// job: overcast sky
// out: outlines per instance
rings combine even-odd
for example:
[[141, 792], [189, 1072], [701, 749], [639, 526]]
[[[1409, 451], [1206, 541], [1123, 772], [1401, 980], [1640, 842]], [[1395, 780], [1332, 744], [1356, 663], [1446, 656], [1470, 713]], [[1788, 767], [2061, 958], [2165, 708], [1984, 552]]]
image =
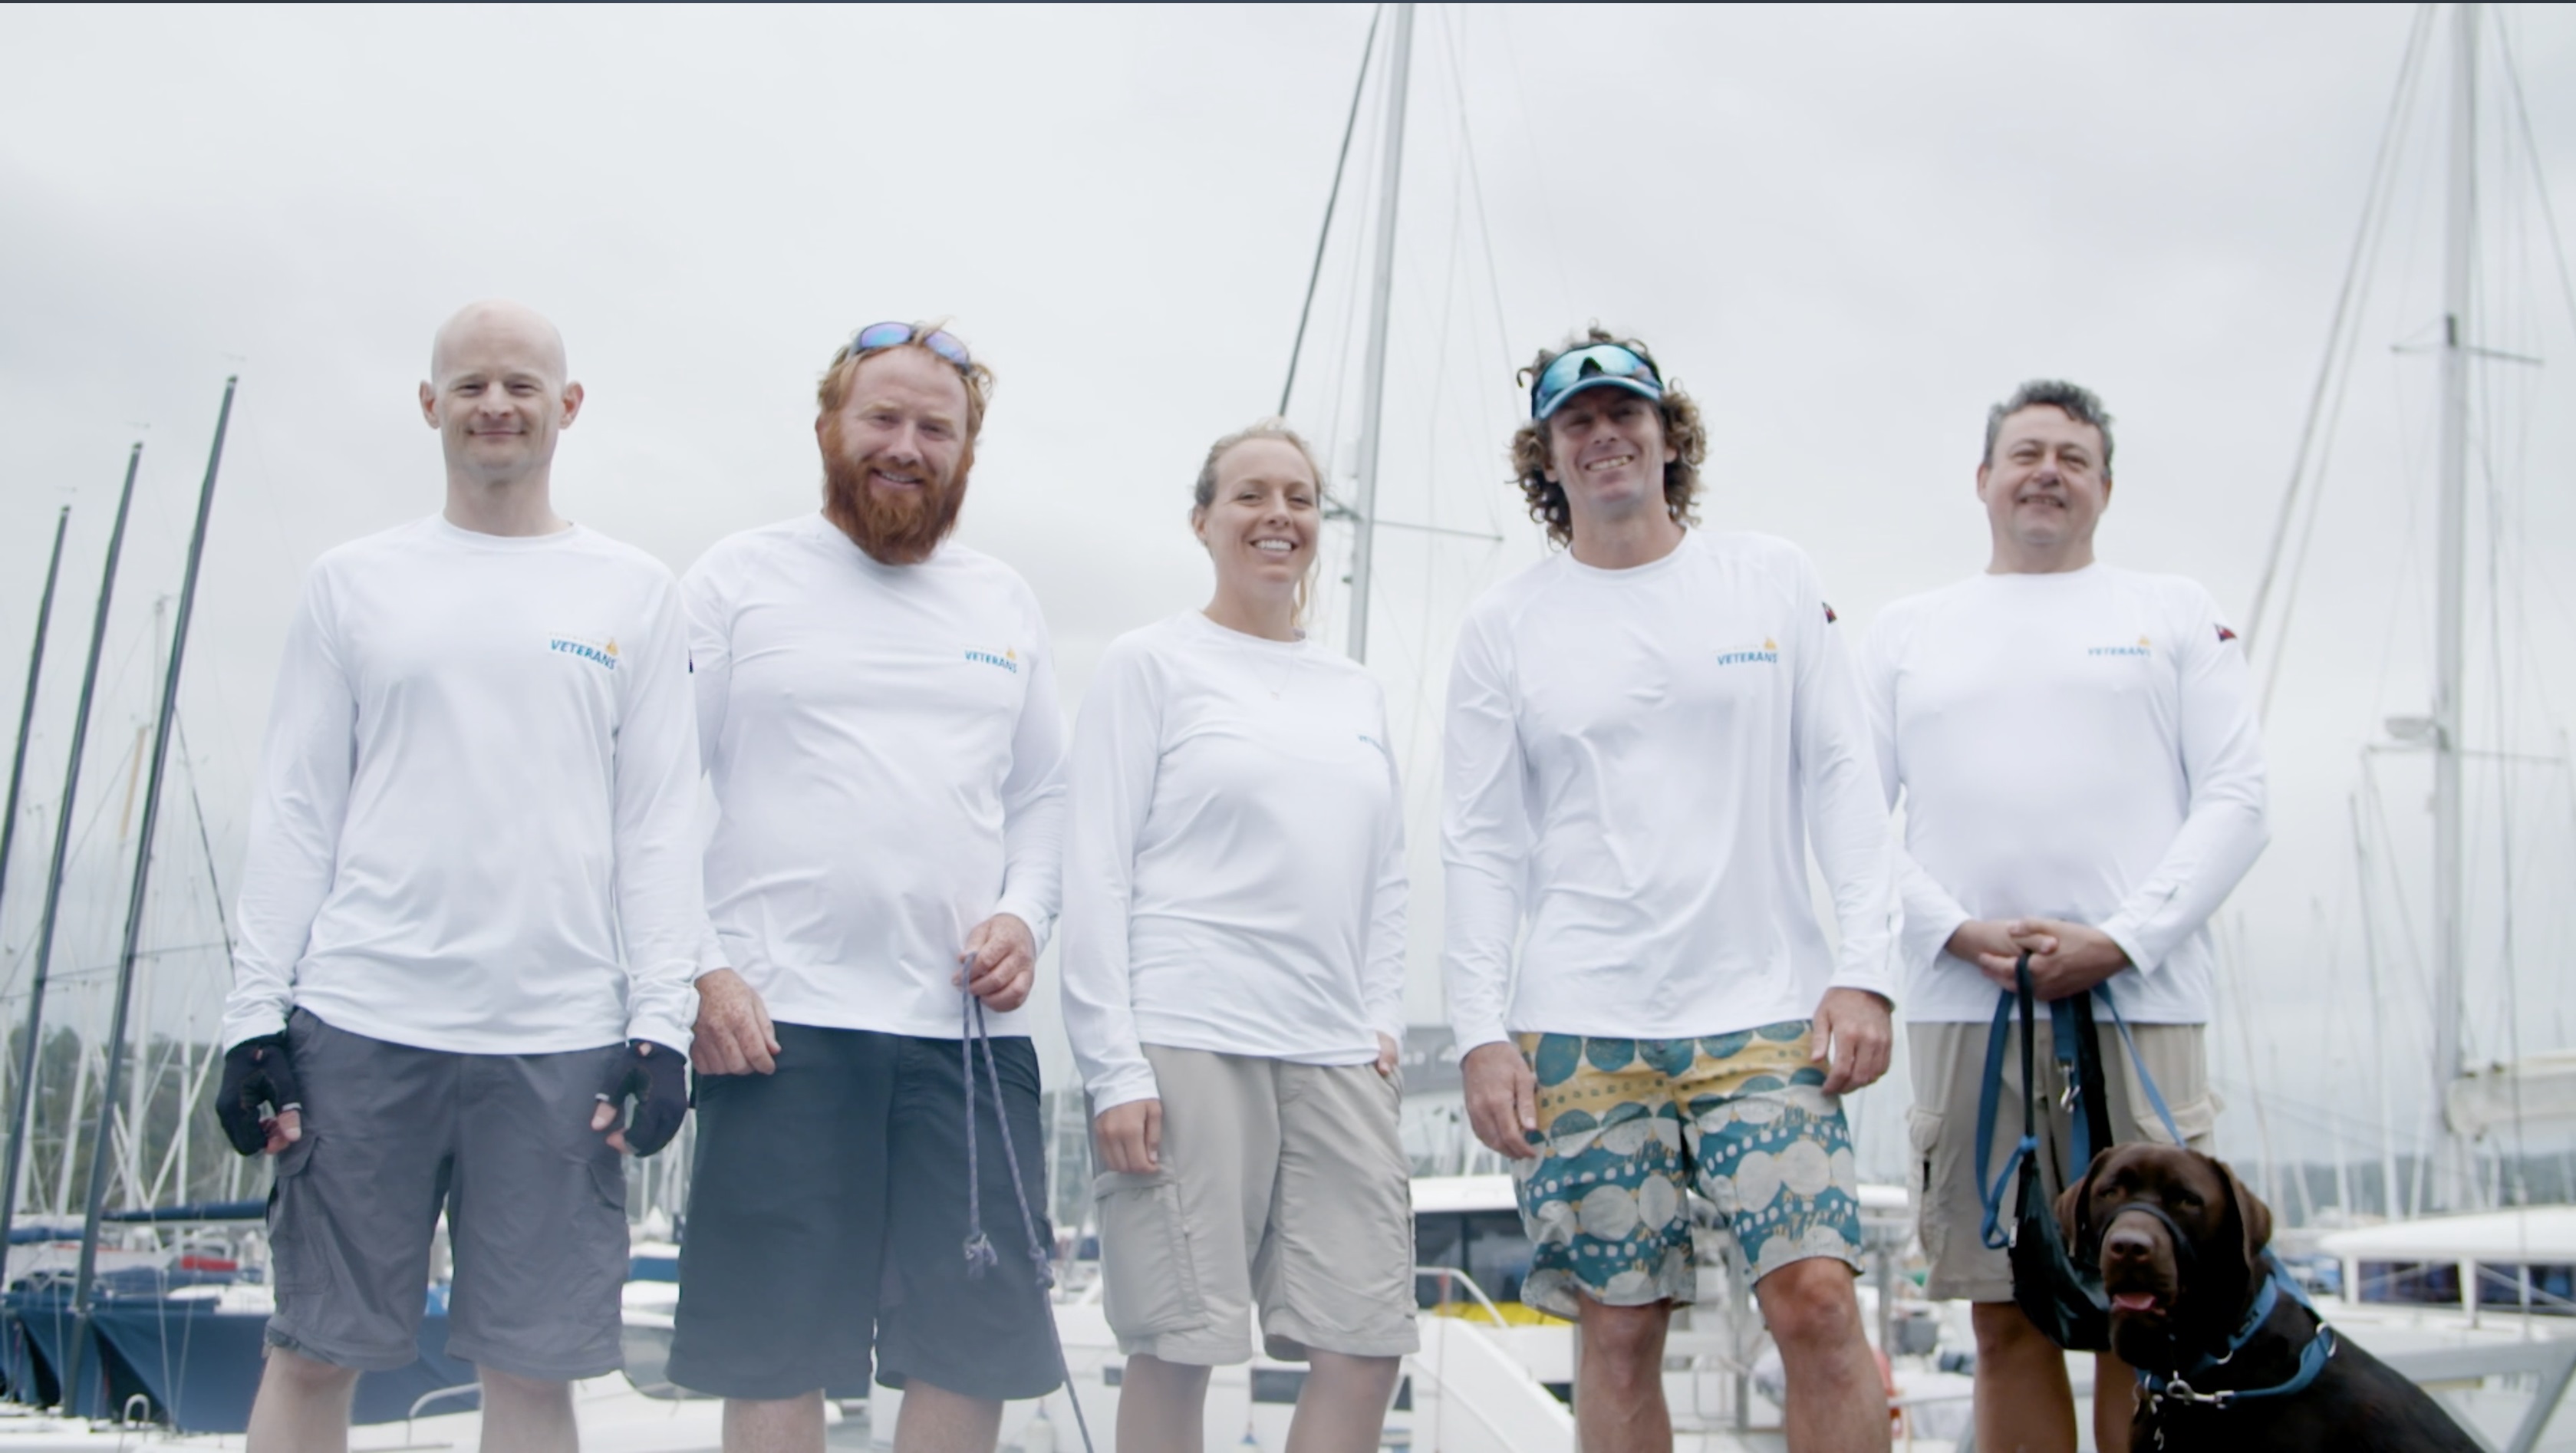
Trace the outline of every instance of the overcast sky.
[[[563, 511], [684, 569], [715, 539], [812, 507], [811, 384], [839, 340], [877, 318], [945, 317], [1001, 377], [961, 533], [1024, 572], [1048, 607], [1070, 713], [1110, 638], [1203, 601], [1208, 573], [1182, 517], [1205, 443], [1276, 405], [1370, 8], [40, 8], [0, 11], [0, 702], [13, 708], [53, 513], [72, 504], [71, 540], [0, 937], [21, 984], [101, 550], [126, 447], [147, 444], [91, 754], [63, 968], [111, 956], [123, 878], [113, 852], [136, 726], [150, 710], [152, 602], [171, 592], [223, 377], [243, 376], [181, 704], [218, 875], [232, 875], [274, 666], [301, 572], [323, 548], [435, 509], [439, 456], [412, 398], [433, 328], [463, 301], [506, 294], [557, 318], [590, 399], [556, 473]], [[1986, 545], [1972, 487], [1984, 407], [2027, 377], [2063, 374], [2101, 391], [2119, 421], [2106, 559], [2201, 578], [2232, 611], [2251, 603], [2412, 23], [2407, 8], [1623, 9], [1425, 5], [1415, 35], [1380, 515], [1463, 534], [1385, 533], [1370, 662], [1387, 684], [1416, 810], [1416, 1018], [1439, 1017], [1431, 807], [1448, 631], [1474, 593], [1540, 556], [1501, 464], [1526, 355], [1592, 317], [1647, 338], [1711, 421], [1707, 524], [1778, 532], [1813, 553], [1855, 639], [1885, 602], [1981, 569]], [[2350, 816], [2363, 742], [2427, 701], [2433, 362], [2397, 351], [2438, 315], [2440, 71], [2416, 100], [2291, 628], [2269, 723], [2276, 840], [2227, 911], [2226, 1148], [2312, 1156], [2375, 1144], [2378, 1048], [2412, 1140], [2425, 1064], [2422, 761], [2382, 757], [2372, 849], [2415, 897], [2377, 890], [2383, 987], [2370, 991]], [[2568, 364], [2576, 338], [2534, 179], [2576, 206], [2576, 17], [2505, 8], [2539, 168], [2488, 47], [2480, 337], [2548, 364], [2483, 366], [2471, 738], [2484, 748], [2563, 755], [2576, 683]], [[2568, 1045], [2564, 945], [2576, 932], [2576, 800], [2563, 764], [2474, 767], [2480, 929], [2470, 1029], [2479, 1056]], [[1292, 410], [1344, 476], [1356, 457], [1361, 244], [1372, 219], [1384, 86], [1372, 81]], [[161, 941], [210, 939], [202, 859], [169, 846]], [[163, 1022], [220, 996], [220, 953], [167, 955]], [[1865, 1151], [1884, 1173], [1896, 1165], [1897, 1088], [1864, 1106]], [[1348, 603], [1327, 590], [1318, 626], [1339, 641]], [[57, 1014], [78, 1022], [104, 1001], [83, 988]]]

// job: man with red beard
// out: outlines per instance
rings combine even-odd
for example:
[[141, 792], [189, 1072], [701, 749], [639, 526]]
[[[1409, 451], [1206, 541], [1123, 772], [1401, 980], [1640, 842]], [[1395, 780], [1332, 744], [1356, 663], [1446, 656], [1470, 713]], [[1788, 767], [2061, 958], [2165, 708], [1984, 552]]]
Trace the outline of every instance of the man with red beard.
[[[821, 512], [731, 537], [710, 550], [683, 580], [705, 762], [721, 814], [704, 860], [713, 935], [702, 956], [694, 1049], [700, 1126], [669, 1378], [725, 1398], [726, 1453], [821, 1453], [825, 1397], [864, 1397], [870, 1378], [905, 1391], [895, 1440], [904, 1453], [991, 1453], [1003, 1400], [1037, 1397], [1059, 1385], [1049, 1304], [1016, 1248], [1053, 1240], [1043, 1218], [1023, 1228], [1015, 1181], [1033, 1218], [1045, 1210], [1037, 1060], [1021, 1010], [1059, 900], [1063, 737], [1047, 637], [1034, 593], [1003, 563], [947, 540], [962, 503], [993, 378], [951, 334], [920, 324], [882, 323], [858, 331], [822, 375], [816, 424], [826, 486]], [[969, 1083], [961, 1066], [969, 994], [983, 1007], [1008, 1135], [986, 1086], [973, 1113], [977, 1157], [969, 1170]], [[978, 1268], [962, 1253], [977, 1198], [1000, 1264]]]

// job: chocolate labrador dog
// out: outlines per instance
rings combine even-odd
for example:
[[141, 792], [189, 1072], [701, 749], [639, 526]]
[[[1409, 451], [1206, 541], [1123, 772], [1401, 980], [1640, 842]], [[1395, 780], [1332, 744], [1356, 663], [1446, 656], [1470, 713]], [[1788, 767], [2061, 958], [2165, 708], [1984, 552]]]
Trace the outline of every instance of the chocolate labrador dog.
[[[2110, 1304], [2113, 1351], [2132, 1366], [2157, 1375], [2142, 1392], [2132, 1430], [2132, 1448], [2180, 1453], [2196, 1449], [2332, 1450], [2337, 1453], [2413, 1450], [2475, 1451], [2480, 1447], [2425, 1393], [2358, 1346], [2330, 1331], [2298, 1297], [2275, 1287], [2258, 1322], [2253, 1317], [2274, 1273], [2266, 1251], [2272, 1216], [2223, 1162], [2183, 1148], [2134, 1143], [2104, 1151], [2057, 1203], [2058, 1218], [2071, 1256], [2097, 1258]], [[2313, 1374], [2305, 1386], [2289, 1390], [2305, 1372]]]

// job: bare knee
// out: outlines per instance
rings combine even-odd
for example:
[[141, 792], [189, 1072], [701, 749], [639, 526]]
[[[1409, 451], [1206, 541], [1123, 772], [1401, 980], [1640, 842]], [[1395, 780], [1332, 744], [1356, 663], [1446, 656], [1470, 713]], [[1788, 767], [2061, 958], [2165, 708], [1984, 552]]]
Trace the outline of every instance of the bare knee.
[[1148, 1354], [1140, 1353], [1129, 1356], [1122, 1382], [1122, 1396], [1139, 1391], [1168, 1398], [1203, 1399], [1212, 1371], [1210, 1367], [1166, 1361]]
[[1579, 1306], [1583, 1361], [1587, 1372], [1619, 1382], [1660, 1382], [1662, 1351], [1669, 1323], [1670, 1306], [1662, 1301], [1642, 1306], [1608, 1306], [1585, 1298]]
[[1400, 1374], [1400, 1358], [1360, 1356], [1309, 1348], [1309, 1386], [1322, 1385], [1336, 1394], [1355, 1393], [1364, 1396], [1376, 1389], [1390, 1395]]
[[1811, 1258], [1789, 1264], [1763, 1278], [1756, 1287], [1767, 1326], [1786, 1356], [1858, 1344], [1864, 1341], [1851, 1272], [1845, 1263], [1832, 1258]]
[[335, 1366], [285, 1347], [271, 1346], [267, 1349], [266, 1379], [283, 1384], [297, 1394], [318, 1396], [351, 1391], [360, 1374], [357, 1369]]
[[2014, 1363], [2045, 1358], [2058, 1359], [2063, 1354], [2013, 1302], [1973, 1303], [1971, 1317], [1980, 1366], [1990, 1361]]
[[1125, 1383], [1143, 1383], [1156, 1391], [1207, 1391], [1210, 1368], [1202, 1368], [1194, 1363], [1166, 1363], [1150, 1353], [1137, 1353], [1129, 1358]]
[[502, 1403], [518, 1407], [569, 1405], [570, 1387], [566, 1381], [529, 1378], [488, 1367], [477, 1367], [478, 1377], [487, 1404]]

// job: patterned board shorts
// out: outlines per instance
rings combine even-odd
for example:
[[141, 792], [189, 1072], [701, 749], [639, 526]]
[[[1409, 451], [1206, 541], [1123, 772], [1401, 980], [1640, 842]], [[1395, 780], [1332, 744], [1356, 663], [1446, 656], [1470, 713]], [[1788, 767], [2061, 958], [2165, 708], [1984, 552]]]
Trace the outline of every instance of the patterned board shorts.
[[1515, 1040], [1536, 1073], [1539, 1159], [1514, 1163], [1522, 1219], [1536, 1250], [1523, 1301], [1569, 1319], [1577, 1314], [1576, 1290], [1614, 1307], [1694, 1299], [1696, 1279], [1684, 1190], [1695, 1189], [1724, 1216], [1756, 1279], [1800, 1259], [1835, 1256], [1857, 1269], [1862, 1264], [1857, 1171], [1841, 1101], [1823, 1091], [1824, 1069], [1810, 1061], [1809, 1023], [1801, 1020], [1697, 1039], [1635, 1040], [1552, 1034], [1520, 1034]]

